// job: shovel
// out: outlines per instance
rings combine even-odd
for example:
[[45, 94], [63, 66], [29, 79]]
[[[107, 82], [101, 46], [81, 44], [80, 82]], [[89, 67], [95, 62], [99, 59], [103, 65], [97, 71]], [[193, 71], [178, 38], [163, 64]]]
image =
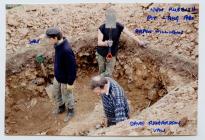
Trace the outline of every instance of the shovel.
[[38, 62], [40, 64], [41, 68], [41, 69], [43, 72], [45, 78], [48, 78], [47, 71], [46, 73], [45, 67], [43, 63], [45, 59], [45, 58], [42, 54], [38, 54], [36, 57], [36, 62]]
[[[106, 57], [107, 60], [111, 60], [113, 56], [112, 57], [111, 48], [112, 44], [109, 43], [108, 46], [109, 44], [108, 48], [109, 47], [108, 53]], [[110, 28], [109, 31], [109, 41], [112, 41], [112, 28]]]
[[[115, 29], [116, 27], [116, 15], [115, 11], [111, 10], [109, 10], [106, 16], [105, 27], [105, 28], [109, 29], [109, 41], [112, 41], [112, 29]], [[109, 47], [108, 53], [106, 57], [107, 60], [111, 60], [113, 56], [112, 57], [111, 48], [112, 44], [109, 43], [108, 46], [109, 44], [108, 48]]]
[[[38, 62], [40, 64], [41, 68], [42, 71], [46, 82], [49, 83], [51, 83], [51, 80], [49, 78], [44, 65], [43, 63], [45, 60], [45, 56], [44, 58], [43, 54], [40, 54], [36, 55], [36, 62]], [[53, 100], [53, 94], [52, 96], [53, 89], [53, 85], [52, 84], [48, 84], [45, 89], [48, 96], [51, 100], [52, 102]]]

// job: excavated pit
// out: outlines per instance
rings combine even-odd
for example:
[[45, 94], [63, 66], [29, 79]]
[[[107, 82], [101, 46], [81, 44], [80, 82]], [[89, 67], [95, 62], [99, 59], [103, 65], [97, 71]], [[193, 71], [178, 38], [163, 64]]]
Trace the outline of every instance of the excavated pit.
[[[76, 55], [78, 66], [78, 76], [75, 85], [75, 95], [76, 115], [69, 123], [65, 124], [63, 121], [64, 114], [55, 117], [52, 112], [54, 105], [46, 93], [45, 88], [52, 83], [53, 75], [53, 55], [54, 50], [52, 47], [33, 46], [20, 51], [11, 57], [7, 56], [6, 83], [6, 100], [5, 133], [8, 135], [87, 135], [92, 130], [99, 129], [104, 126], [101, 123], [103, 113], [99, 98], [90, 91], [89, 86], [90, 77], [97, 74], [98, 69], [95, 57], [95, 46], [97, 38], [94, 34], [84, 36], [71, 41], [73, 49]], [[196, 64], [187, 61], [183, 59], [168, 55], [164, 52], [151, 48], [141, 48], [124, 36], [122, 36], [118, 57], [113, 76], [120, 84], [124, 88], [130, 104], [131, 110], [131, 118], [135, 118], [141, 111], [151, 106], [168, 93], [168, 90], [175, 87], [177, 84], [171, 77], [170, 72], [174, 73], [180, 77], [185, 82], [195, 81], [197, 76], [197, 69]], [[45, 79], [42, 72], [39, 64], [35, 62], [35, 56], [41, 52], [46, 58], [44, 63], [50, 79]]]

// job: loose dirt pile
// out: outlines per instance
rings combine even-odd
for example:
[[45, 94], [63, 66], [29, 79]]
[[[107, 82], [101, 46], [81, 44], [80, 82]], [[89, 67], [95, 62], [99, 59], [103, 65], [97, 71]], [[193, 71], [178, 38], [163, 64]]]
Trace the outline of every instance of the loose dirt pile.
[[[168, 15], [173, 16], [180, 13], [172, 13], [167, 12], [170, 6], [175, 7], [179, 6], [184, 7], [191, 7], [195, 6], [197, 9], [199, 5], [183, 4], [185, 5], [175, 4], [80, 4], [58, 5], [27, 5], [19, 6], [10, 10], [7, 10], [7, 40], [7, 54], [13, 53], [27, 45], [29, 39], [34, 39], [40, 34], [44, 32], [47, 27], [54, 26], [59, 26], [63, 31], [66, 36], [71, 40], [91, 32], [95, 34], [98, 28], [104, 20], [105, 16], [105, 10], [110, 6], [117, 11], [118, 15], [118, 20], [120, 21], [127, 27], [132, 31], [136, 28], [143, 28], [167, 30], [175, 30], [179, 29], [185, 32], [180, 36], [151, 34], [141, 35], [139, 39], [150, 41], [150, 47], [157, 48], [166, 52], [174, 51], [175, 54], [196, 61], [198, 60], [198, 14], [191, 14], [194, 18], [194, 20], [187, 22], [180, 19], [178, 23], [174, 22], [170, 22], [165, 20], [147, 21], [146, 15], [154, 15], [162, 17]], [[166, 12], [158, 13], [151, 13], [150, 9], [154, 7], [160, 7], [164, 8]], [[189, 12], [183, 12], [179, 14], [181, 18], [185, 15], [190, 14]]]
[[[136, 129], [128, 125], [130, 120], [106, 129], [102, 123], [103, 112], [101, 103], [99, 98], [92, 94], [89, 88], [89, 81], [91, 76], [97, 74], [97, 63], [95, 57], [95, 49], [97, 42], [97, 29], [104, 20], [104, 12], [111, 4], [72, 4], [70, 5], [25, 5], [16, 7], [7, 11], [7, 42], [6, 97], [6, 128], [5, 133], [11, 135], [112, 135], [161, 135], [155, 133], [147, 127]], [[198, 14], [193, 14], [196, 19], [192, 22], [179, 22], [177, 26], [175, 22], [147, 21], [145, 17], [149, 12], [149, 8], [161, 6], [167, 8], [172, 5], [160, 4], [112, 4], [113, 8], [120, 13], [118, 17], [131, 31], [135, 28], [146, 28], [175, 29], [179, 28], [184, 30], [185, 34], [181, 36], [165, 35], [151, 35], [139, 36], [139, 38], [150, 42], [148, 49], [141, 48], [131, 39], [126, 36], [122, 35], [120, 43], [120, 48], [115, 69], [113, 76], [124, 88], [128, 97], [132, 112], [131, 119], [154, 120], [154, 119], [171, 120], [179, 120], [186, 118], [186, 124], [182, 127], [172, 127], [166, 128], [167, 132], [162, 135], [181, 135], [196, 134], [197, 91], [198, 63]], [[46, 28], [52, 26], [59, 26], [70, 41], [78, 62], [78, 76], [75, 89], [76, 116], [66, 125], [63, 121], [64, 114], [57, 116], [53, 116], [51, 112], [54, 106], [46, 94], [45, 87], [52, 81], [53, 75], [53, 62], [54, 50], [51, 46], [47, 46], [45, 41], [35, 45], [28, 45], [29, 39], [34, 39], [44, 32]], [[50, 81], [44, 78], [39, 64], [35, 62], [35, 56], [40, 53], [46, 57], [44, 64], [48, 73]], [[188, 112], [188, 104], [192, 111]]]

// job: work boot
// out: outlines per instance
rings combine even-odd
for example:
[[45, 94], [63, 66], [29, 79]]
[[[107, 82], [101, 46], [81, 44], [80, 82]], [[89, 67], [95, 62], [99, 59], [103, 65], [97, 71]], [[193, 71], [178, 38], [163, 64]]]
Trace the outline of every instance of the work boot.
[[65, 104], [64, 104], [60, 106], [55, 110], [54, 110], [53, 114], [60, 114], [64, 112], [65, 112]]
[[74, 109], [68, 109], [66, 115], [64, 119], [64, 122], [68, 122], [74, 115]]

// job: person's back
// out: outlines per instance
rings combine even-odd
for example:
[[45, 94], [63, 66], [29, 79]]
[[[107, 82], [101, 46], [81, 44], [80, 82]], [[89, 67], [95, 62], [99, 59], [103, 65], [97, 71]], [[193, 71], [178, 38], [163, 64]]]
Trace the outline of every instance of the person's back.
[[108, 118], [109, 121], [115, 123], [122, 121], [128, 118], [129, 116], [129, 106], [127, 101], [127, 97], [126, 97], [123, 89], [114, 79], [107, 77], [106, 78], [109, 82], [109, 91], [108, 95], [104, 94], [101, 95], [104, 108], [105, 113]]
[[91, 88], [96, 94], [101, 96], [104, 110], [107, 120], [107, 126], [115, 125], [117, 123], [125, 120], [129, 118], [129, 107], [126, 96], [125, 96], [123, 88], [114, 80], [112, 78], [100, 76], [96, 76], [92, 78], [91, 83]]

